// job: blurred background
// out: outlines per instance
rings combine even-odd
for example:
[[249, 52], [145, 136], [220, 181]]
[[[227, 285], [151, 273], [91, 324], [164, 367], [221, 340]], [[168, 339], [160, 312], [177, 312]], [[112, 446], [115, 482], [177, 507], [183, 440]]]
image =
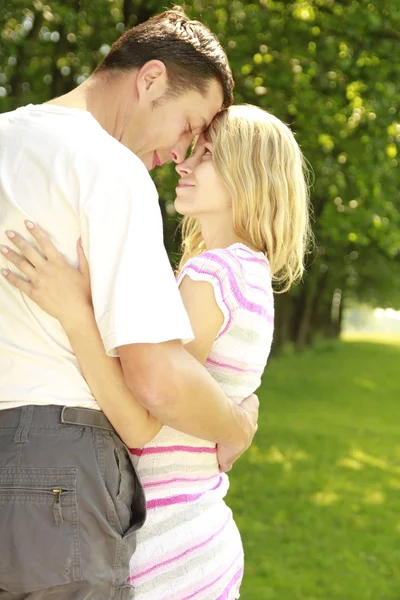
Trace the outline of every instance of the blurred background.
[[[313, 0], [308, 2], [193, 0], [184, 5], [189, 15], [204, 22], [217, 35], [228, 54], [236, 82], [236, 103], [252, 103], [268, 110], [291, 126], [313, 170], [312, 199], [317, 247], [309, 259], [305, 281], [287, 294], [276, 296], [276, 326], [273, 353], [260, 390], [260, 428], [254, 445], [234, 468], [229, 498], [244, 539], [247, 561], [241, 600], [400, 600], [400, 443], [399, 439], [400, 367], [400, 173], [399, 164], [400, 118], [400, 0]], [[31, 103], [40, 103], [64, 93], [85, 80], [116, 39], [130, 27], [173, 5], [153, 0], [24, 0], [0, 0], [0, 113]], [[177, 175], [169, 165], [153, 175], [160, 194], [165, 223], [165, 241], [173, 265], [179, 254], [179, 238], [173, 204]]]

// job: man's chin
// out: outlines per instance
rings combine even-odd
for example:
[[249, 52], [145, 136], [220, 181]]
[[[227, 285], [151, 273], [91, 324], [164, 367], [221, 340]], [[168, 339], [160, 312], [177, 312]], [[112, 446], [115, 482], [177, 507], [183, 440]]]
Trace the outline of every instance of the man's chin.
[[143, 163], [148, 171], [150, 171], [154, 168], [153, 165], [152, 157], [151, 155], [147, 155], [143, 156], [137, 155], [138, 157]]
[[155, 169], [157, 167], [162, 166], [163, 163], [155, 152], [150, 154], [147, 154], [143, 156], [138, 155], [138, 156], [142, 161], [148, 170], [151, 171]]

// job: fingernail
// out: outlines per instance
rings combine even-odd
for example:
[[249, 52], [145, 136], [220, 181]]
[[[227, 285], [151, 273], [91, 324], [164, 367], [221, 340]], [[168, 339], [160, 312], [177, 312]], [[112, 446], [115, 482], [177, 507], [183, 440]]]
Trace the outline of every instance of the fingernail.
[[1, 269], [1, 272], [3, 276], [7, 276], [9, 272], [5, 269]]
[[3, 246], [0, 249], [3, 254], [9, 253], [7, 252], [9, 251], [7, 247]]
[[30, 221], [25, 221], [26, 227], [29, 229], [33, 229], [34, 227], [34, 223], [33, 223]]
[[15, 233], [12, 231], [6, 231], [6, 235], [10, 238], [11, 238], [15, 237]]

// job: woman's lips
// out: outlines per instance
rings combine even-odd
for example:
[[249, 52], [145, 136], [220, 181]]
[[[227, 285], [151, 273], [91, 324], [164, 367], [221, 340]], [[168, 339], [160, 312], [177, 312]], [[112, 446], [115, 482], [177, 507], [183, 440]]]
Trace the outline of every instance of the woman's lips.
[[188, 187], [194, 187], [194, 184], [180, 180], [177, 187], [179, 188]]

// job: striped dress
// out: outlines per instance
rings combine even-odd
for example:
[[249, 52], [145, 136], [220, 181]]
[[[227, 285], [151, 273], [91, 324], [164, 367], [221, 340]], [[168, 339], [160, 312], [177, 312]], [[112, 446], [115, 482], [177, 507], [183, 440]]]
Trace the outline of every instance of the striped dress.
[[[215, 444], [188, 435], [164, 426], [154, 439], [142, 449], [131, 449], [146, 494], [148, 513], [147, 521], [137, 535], [137, 549], [131, 560], [129, 581], [134, 585], [134, 600], [229, 600], [238, 598], [244, 563], [241, 539], [230, 509], [223, 501], [229, 486], [228, 475], [219, 473]], [[239, 403], [257, 389], [269, 355], [273, 331], [273, 298], [269, 265], [264, 255], [253, 251], [240, 242], [229, 247], [205, 252], [189, 260], [178, 276], [178, 285], [186, 275], [195, 280], [209, 281], [213, 286], [216, 300], [224, 316], [224, 322], [213, 345], [205, 366], [229, 397]]]

